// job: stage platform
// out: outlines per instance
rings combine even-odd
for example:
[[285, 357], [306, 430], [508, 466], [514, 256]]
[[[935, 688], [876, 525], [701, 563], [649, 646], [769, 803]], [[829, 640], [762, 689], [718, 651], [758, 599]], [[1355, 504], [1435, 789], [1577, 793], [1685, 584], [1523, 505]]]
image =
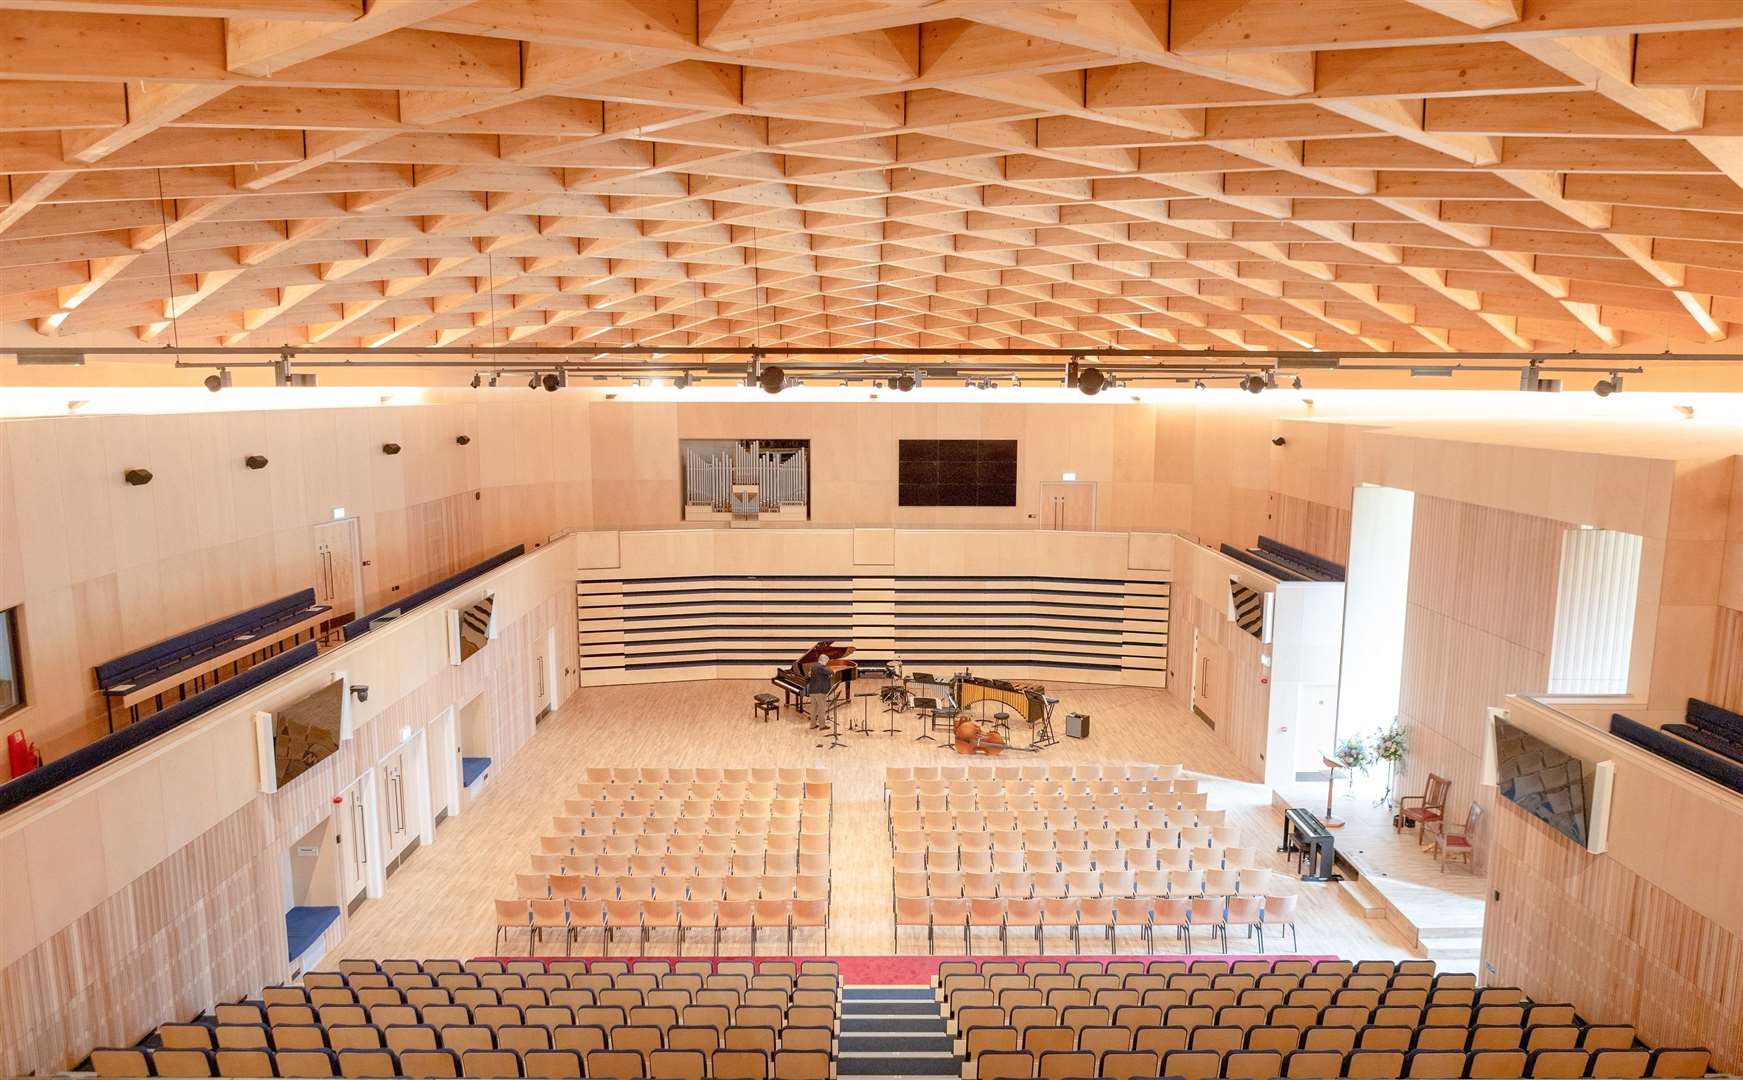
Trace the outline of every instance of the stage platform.
[[[1487, 880], [1481, 872], [1457, 863], [1444, 866], [1418, 843], [1415, 829], [1395, 833], [1389, 808], [1376, 802], [1376, 793], [1359, 787], [1352, 793], [1344, 781], [1339, 781], [1334, 811], [1346, 824], [1334, 831], [1337, 858], [1353, 867], [1360, 878], [1342, 883], [1343, 890], [1372, 918], [1387, 920], [1428, 958], [1435, 960], [1442, 970], [1477, 972], [1479, 966]], [[1280, 836], [1282, 810], [1299, 805], [1323, 818], [1326, 799], [1325, 781], [1303, 781], [1271, 792]]]

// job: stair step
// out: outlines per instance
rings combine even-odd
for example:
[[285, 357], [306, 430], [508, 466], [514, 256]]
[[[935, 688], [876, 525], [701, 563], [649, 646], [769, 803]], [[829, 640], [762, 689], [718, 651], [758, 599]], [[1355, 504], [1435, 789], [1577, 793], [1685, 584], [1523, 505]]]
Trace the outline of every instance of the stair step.
[[840, 1055], [873, 1054], [890, 1052], [903, 1053], [928, 1053], [955, 1056], [953, 1041], [947, 1034], [926, 1032], [922, 1033], [890, 1033], [873, 1035], [843, 1034], [839, 1041]]
[[935, 1001], [935, 992], [930, 987], [897, 987], [848, 987], [843, 990], [844, 1002], [881, 1001]]
[[837, 1075], [867, 1077], [941, 1076], [960, 1077], [961, 1063], [955, 1056], [926, 1056], [906, 1058], [881, 1054], [859, 1057], [841, 1056], [837, 1063]]
[[864, 1017], [852, 1018], [844, 1017], [841, 1022], [841, 1033], [846, 1034], [892, 1033], [939, 1034], [947, 1030], [944, 1019], [927, 1020], [911, 1017]]
[[843, 1002], [843, 1016], [918, 1016], [937, 1017], [940, 1007], [929, 996], [924, 1000], [867, 1000], [851, 999]]

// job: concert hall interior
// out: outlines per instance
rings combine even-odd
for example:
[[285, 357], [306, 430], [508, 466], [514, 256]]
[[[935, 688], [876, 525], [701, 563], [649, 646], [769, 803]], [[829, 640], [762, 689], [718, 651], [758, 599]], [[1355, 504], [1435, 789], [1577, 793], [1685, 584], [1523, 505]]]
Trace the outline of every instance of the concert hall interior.
[[1743, 1074], [1743, 13], [1739, 0], [32, 0], [28, 0], [0, 0], [0, 1076], [521, 1077], [643, 1080], [1640, 1078]]

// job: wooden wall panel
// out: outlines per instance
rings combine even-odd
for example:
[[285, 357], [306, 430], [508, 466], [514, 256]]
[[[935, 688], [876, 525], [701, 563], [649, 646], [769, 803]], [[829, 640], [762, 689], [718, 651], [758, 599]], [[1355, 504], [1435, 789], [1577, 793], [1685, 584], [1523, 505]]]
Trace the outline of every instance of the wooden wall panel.
[[[199, 827], [184, 843], [170, 835], [142, 855], [150, 863], [104, 896], [104, 880], [117, 874], [95, 832], [67, 840], [81, 857], [30, 870], [80, 878], [97, 889], [90, 904], [66, 913], [65, 924], [37, 941], [9, 942], [0, 971], [0, 1076], [68, 1069], [96, 1045], [129, 1045], [165, 1019], [191, 1017], [221, 1000], [235, 1000], [286, 977], [288, 967], [281, 906], [280, 860], [283, 850], [332, 813], [331, 799], [402, 743], [403, 730], [421, 731], [443, 712], [485, 694], [493, 757], [506, 761], [530, 739], [543, 691], [537, 688], [537, 657], [545, 654], [547, 628], [557, 628], [559, 656], [574, 656], [572, 554], [554, 549], [511, 564], [492, 578], [504, 622], [498, 638], [462, 666], [448, 664], [444, 607], [435, 604], [336, 653], [330, 664], [365, 675], [373, 694], [393, 698], [358, 724], [354, 739], [272, 796], [253, 793], [255, 778], [205, 752], [206, 773], [219, 764], [246, 792], [237, 809], [203, 827], [196, 808], [165, 800], [164, 824]], [[123, 760], [76, 784], [89, 786], [44, 797], [75, 807], [86, 799], [104, 821], [125, 819], [122, 807], [97, 803], [109, 785], [158, 781], [159, 771]], [[0, 894], [0, 916], [11, 928], [33, 921], [29, 898], [46, 882], [8, 868]], [[9, 857], [40, 848], [37, 803], [8, 816], [0, 853]], [[245, 696], [211, 723], [249, 735], [252, 713], [269, 694], [288, 701], [307, 689], [271, 690], [270, 686]], [[559, 695], [565, 698], [578, 687], [574, 664], [560, 661]], [[193, 768], [200, 755], [193, 752], [162, 770]], [[134, 817], [154, 804], [144, 797], [130, 801]], [[385, 676], [390, 670], [417, 673], [409, 684]], [[325, 681], [324, 668], [287, 678]], [[207, 746], [190, 731], [185, 746], [196, 751]], [[329, 936], [344, 933], [344, 915]]]
[[1707, 700], [1732, 710], [1743, 712], [1743, 612], [1724, 606], [1719, 606], [1712, 671]]
[[1400, 718], [1410, 730], [1411, 743], [1401, 789], [1406, 794], [1420, 793], [1431, 771], [1453, 781], [1448, 804], [1454, 819], [1462, 818], [1470, 802], [1478, 801], [1486, 709], [1498, 705], [1510, 693], [1539, 693], [1546, 690], [1560, 554], [1560, 535], [1570, 526], [1547, 519], [1421, 495], [1416, 497], [1400, 703]]
[[[1538, 1000], [1569, 1002], [1591, 1022], [1631, 1022], [1651, 1046], [1708, 1046], [1720, 1071], [1734, 1072], [1743, 1063], [1743, 936], [1688, 906], [1654, 879], [1634, 872], [1614, 857], [1593, 855], [1506, 800], [1495, 800], [1489, 844], [1490, 900], [1486, 906], [1483, 943], [1484, 979], [1492, 984], [1517, 985]], [[1732, 813], [1732, 831], [1743, 815]], [[1707, 836], [1736, 835], [1721, 829]]]
[[[140, 416], [75, 416], [0, 423], [0, 493], [0, 608], [23, 604], [29, 706], [8, 718], [54, 759], [106, 732], [103, 703], [93, 684], [93, 665], [194, 626], [307, 586], [314, 581], [313, 529], [340, 507], [360, 519], [366, 604], [386, 603], [515, 543], [538, 544], [563, 527], [587, 525], [590, 505], [556, 490], [574, 488], [576, 432], [585, 432], [587, 402], [541, 397], [533, 401]], [[120, 472], [133, 465], [151, 468], [155, 479], [146, 487], [127, 487]], [[254, 452], [269, 457], [264, 471], [245, 470], [241, 459]], [[385, 441], [402, 444], [397, 456], [381, 453]]]
[[1249, 587], [1261, 588], [1259, 575], [1207, 549], [1177, 541], [1174, 557], [1174, 579], [1170, 600], [1170, 647], [1168, 657], [1168, 690], [1184, 707], [1192, 702], [1195, 634], [1219, 647], [1223, 660], [1221, 675], [1213, 674], [1216, 684], [1212, 696], [1220, 696], [1221, 714], [1215, 718], [1215, 735], [1235, 756], [1252, 782], [1265, 778], [1265, 755], [1269, 736], [1271, 697], [1270, 671], [1259, 662], [1266, 647], [1228, 619], [1226, 591], [1229, 574], [1239, 574]]
[[1343, 565], [1348, 566], [1352, 514], [1350, 510], [1280, 493], [1272, 492], [1264, 533], [1272, 538]]

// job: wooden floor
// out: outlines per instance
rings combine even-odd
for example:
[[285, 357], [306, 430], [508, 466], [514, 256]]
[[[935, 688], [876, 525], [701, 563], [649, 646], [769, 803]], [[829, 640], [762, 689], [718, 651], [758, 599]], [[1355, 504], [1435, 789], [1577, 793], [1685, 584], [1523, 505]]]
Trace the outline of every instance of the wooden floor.
[[[843, 735], [846, 747], [828, 751], [792, 712], [767, 725], [750, 720], [750, 697], [764, 686], [746, 681], [712, 681], [585, 689], [562, 710], [546, 719], [527, 748], [496, 772], [480, 800], [438, 828], [434, 845], [413, 853], [388, 880], [384, 898], [367, 901], [354, 913], [346, 939], [323, 962], [330, 966], [348, 957], [469, 957], [493, 950], [493, 898], [513, 895], [513, 873], [527, 868], [538, 838], [585, 766], [803, 766], [831, 768], [834, 787], [830, 955], [855, 955], [923, 952], [923, 934], [905, 933], [897, 946], [891, 912], [892, 862], [885, 829], [882, 781], [886, 766], [965, 763], [933, 742], [916, 742], [917, 720], [901, 716], [902, 735]], [[1056, 686], [1059, 715], [1078, 710], [1092, 716], [1091, 738], [1065, 741], [1038, 755], [1012, 753], [999, 762], [1095, 763], [1178, 762], [1203, 779], [1212, 807], [1227, 808], [1246, 845], [1273, 851], [1282, 822], [1264, 786], [1230, 781], [1232, 761], [1207, 729], [1159, 690]], [[1384, 919], [1369, 919], [1336, 886], [1302, 884], [1289, 875], [1283, 887], [1301, 893], [1300, 951], [1360, 958], [1400, 958], [1416, 954], [1405, 935]], [[800, 953], [823, 953], [821, 934], [812, 933], [795, 944]], [[651, 954], [670, 955], [671, 938], [662, 936], [647, 947]], [[723, 940], [722, 953], [745, 954], [748, 940]], [[596, 935], [578, 945], [577, 953], [596, 954], [602, 948]], [[710, 943], [697, 933], [685, 951], [705, 952]], [[1049, 953], [1070, 950], [1062, 935], [1048, 940]], [[635, 947], [627, 934], [611, 950], [626, 953]], [[977, 940], [977, 951], [997, 951], [996, 939]], [[767, 935], [764, 953], [785, 947]], [[873, 727], [884, 726], [872, 699]], [[1280, 856], [1273, 868], [1290, 869]]]

